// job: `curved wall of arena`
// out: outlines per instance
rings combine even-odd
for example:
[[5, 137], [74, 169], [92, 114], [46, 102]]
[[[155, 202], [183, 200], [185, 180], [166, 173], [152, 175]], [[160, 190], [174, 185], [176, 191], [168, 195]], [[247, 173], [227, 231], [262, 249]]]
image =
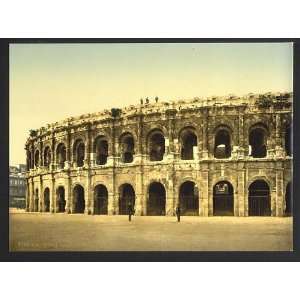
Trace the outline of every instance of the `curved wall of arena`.
[[197, 98], [184, 101], [147, 103], [129, 107], [74, 117], [31, 131], [25, 147], [27, 154], [27, 211], [36, 212], [103, 214], [126, 214], [129, 202], [134, 205], [136, 215], [174, 215], [176, 206], [180, 205], [182, 215], [212, 216], [217, 215], [232, 215], [237, 216], [260, 215], [282, 216], [292, 214], [291, 201], [292, 159], [291, 133], [292, 123], [292, 93], [279, 94], [249, 95], [245, 97], [230, 97], [201, 99]]

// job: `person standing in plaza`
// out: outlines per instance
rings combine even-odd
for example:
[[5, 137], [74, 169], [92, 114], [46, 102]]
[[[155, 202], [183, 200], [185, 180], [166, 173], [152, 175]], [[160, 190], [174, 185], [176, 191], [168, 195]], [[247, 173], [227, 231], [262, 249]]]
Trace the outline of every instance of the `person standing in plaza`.
[[128, 205], [128, 212], [129, 220], [131, 223], [131, 217], [134, 213], [134, 210], [131, 202], [129, 202]]
[[176, 208], [176, 211], [177, 221], [180, 222], [180, 216], [181, 210], [180, 209], [180, 205], [178, 204]]

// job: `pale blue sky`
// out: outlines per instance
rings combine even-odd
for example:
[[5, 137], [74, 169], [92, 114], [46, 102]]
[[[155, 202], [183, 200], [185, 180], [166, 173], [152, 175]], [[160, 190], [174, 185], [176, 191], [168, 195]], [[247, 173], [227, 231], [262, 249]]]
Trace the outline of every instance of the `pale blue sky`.
[[132, 104], [138, 104], [141, 97], [148, 97], [152, 99], [156, 96], [163, 100], [172, 100], [202, 96], [235, 94], [240, 95], [273, 91], [292, 91], [293, 48], [291, 43], [262, 43], [206, 44], [177, 43], [173, 44], [18, 44], [10, 45], [10, 164], [25, 163], [24, 145], [30, 128], [38, 128], [46, 124], [84, 113], [99, 111], [113, 107], [120, 107]]

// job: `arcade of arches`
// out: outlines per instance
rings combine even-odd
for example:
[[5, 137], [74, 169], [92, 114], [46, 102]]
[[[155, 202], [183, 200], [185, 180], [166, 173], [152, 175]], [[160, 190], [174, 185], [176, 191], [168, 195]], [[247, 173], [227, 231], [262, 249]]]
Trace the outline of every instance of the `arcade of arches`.
[[[55, 209], [50, 209], [54, 207], [51, 202], [51, 194], [48, 186], [43, 191], [42, 203], [40, 202], [39, 189], [35, 189], [34, 194], [34, 211], [54, 212], [61, 213], [67, 212], [76, 213], [87, 213], [88, 208], [85, 198], [85, 188], [77, 183], [72, 190], [72, 201], [67, 205], [68, 199], [66, 199], [64, 186], [59, 186], [56, 190], [55, 204]], [[271, 206], [271, 191], [268, 183], [264, 179], [259, 179], [249, 183], [247, 200], [248, 204], [247, 216], [273, 216]], [[234, 192], [234, 186], [228, 181], [219, 181], [212, 187], [212, 208], [210, 216], [233, 216], [236, 214], [234, 209], [237, 196]], [[201, 192], [194, 181], [186, 180], [178, 187], [178, 202], [183, 216], [196, 216], [203, 215], [201, 208], [202, 203]], [[159, 182], [153, 182], [148, 185], [145, 206], [145, 211], [144, 215], [155, 216], [160, 216], [167, 215], [167, 202], [165, 186]], [[118, 194], [117, 207], [113, 214], [127, 215], [129, 204], [134, 210], [136, 205], [136, 193], [133, 185], [127, 183], [120, 185]], [[92, 210], [88, 212], [97, 215], [106, 215], [111, 214], [109, 211], [109, 195], [107, 187], [103, 184], [99, 184], [94, 187], [93, 193]], [[292, 216], [292, 183], [288, 182], [285, 189], [283, 202], [283, 216]], [[176, 208], [175, 202], [173, 206], [173, 216]]]
[[[59, 169], [64, 169], [67, 158], [67, 150], [65, 142], [60, 142], [52, 152], [51, 148], [48, 144], [41, 150], [32, 148], [27, 151], [27, 170], [33, 169], [42, 166], [49, 168], [49, 166], [54, 164]], [[264, 158], [268, 156], [270, 135], [268, 126], [264, 123], [259, 122], [250, 127], [247, 139], [249, 143], [245, 147], [250, 147], [247, 151], [249, 157], [258, 158]], [[226, 125], [218, 125], [213, 134], [213, 146], [211, 156], [217, 159], [230, 159], [232, 156], [232, 148], [236, 146], [233, 140], [233, 129]], [[199, 141], [196, 133], [196, 129], [192, 127], [182, 127], [179, 132], [179, 158], [182, 160], [194, 160], [199, 157], [194, 154], [199, 151]], [[162, 161], [166, 152], [166, 135], [159, 129], [153, 129], [147, 136], [147, 152], [150, 161]], [[111, 145], [111, 141], [107, 136], [101, 135], [94, 138], [92, 142], [93, 160], [96, 165], [106, 165], [108, 161], [108, 157], [112, 154]], [[125, 163], [133, 163], [136, 152], [135, 140], [133, 136], [130, 132], [126, 132], [119, 137], [119, 150], [120, 162]], [[87, 156], [86, 142], [81, 138], [75, 140], [71, 148], [72, 156], [67, 160], [75, 167], [83, 167], [88, 160]], [[291, 124], [289, 122], [284, 128], [280, 144], [286, 156], [291, 157], [292, 151]]]

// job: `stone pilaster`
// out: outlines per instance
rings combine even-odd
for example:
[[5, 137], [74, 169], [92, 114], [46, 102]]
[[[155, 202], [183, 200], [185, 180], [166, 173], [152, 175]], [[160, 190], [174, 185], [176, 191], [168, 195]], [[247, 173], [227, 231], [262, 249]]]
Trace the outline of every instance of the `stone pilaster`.
[[92, 145], [91, 146], [92, 141], [91, 136], [91, 126], [89, 122], [87, 130], [87, 143], [85, 155], [85, 167], [88, 169], [84, 172], [86, 172], [86, 181], [85, 200], [85, 204], [86, 202], [85, 209], [85, 213], [88, 214], [92, 214], [94, 203], [93, 204], [93, 199], [91, 199], [91, 179], [90, 160], [90, 156]]
[[202, 159], [208, 159], [209, 155], [208, 140], [208, 117], [207, 112], [206, 110], [203, 116], [202, 127], [202, 141], [203, 139], [202, 146]]
[[246, 142], [245, 142], [248, 137], [245, 137], [244, 134], [244, 117], [243, 112], [244, 114], [244, 110], [242, 107], [239, 111], [239, 126], [238, 131], [239, 129], [238, 136], [239, 141], [237, 145], [238, 145], [237, 155], [239, 159], [243, 159], [245, 155], [248, 156], [248, 149], [246, 146]]
[[92, 202], [90, 198], [90, 188], [91, 190], [90, 183], [90, 176], [86, 176], [86, 180], [85, 178], [86, 183], [84, 192], [85, 208], [84, 213], [87, 214], [91, 214], [91, 208]]
[[108, 192], [108, 215], [113, 215], [118, 213], [118, 207], [115, 207], [115, 198], [116, 198], [113, 192]]
[[234, 200], [234, 215], [237, 216], [246, 216], [245, 209], [246, 194], [245, 192], [246, 186], [246, 182], [245, 178], [246, 176], [244, 167], [244, 163], [238, 163], [237, 166], [237, 193], [235, 193], [236, 198]]
[[68, 129], [67, 135], [66, 152], [66, 160], [64, 164], [64, 169], [69, 170], [72, 165], [71, 154], [71, 138], [69, 130]]
[[277, 198], [276, 200], [277, 196], [276, 198], [276, 187], [272, 189], [270, 194], [271, 198], [270, 201], [271, 199], [271, 216], [276, 216], [277, 207], [276, 202]]
[[269, 136], [267, 142], [267, 157], [270, 158], [274, 158], [276, 153], [275, 154], [276, 140], [276, 129], [277, 117], [275, 116], [271, 116], [271, 119], [269, 125]]
[[39, 155], [40, 153], [39, 161], [39, 165], [40, 167], [44, 166], [43, 153], [43, 143], [41, 139], [40, 140], [38, 145], [39, 145], [38, 149], [39, 147]]
[[40, 176], [39, 179], [39, 194], [40, 192], [39, 199], [39, 212], [43, 212], [44, 210], [44, 194], [43, 187], [42, 176]]
[[144, 171], [143, 166], [144, 162], [143, 153], [143, 147], [142, 143], [143, 137], [143, 116], [139, 115], [137, 119], [137, 134], [138, 138], [137, 145], [136, 150], [137, 148], [137, 153], [135, 157], [135, 162], [138, 164], [136, 172], [135, 181], [136, 190], [135, 193], [136, 197], [135, 204], [135, 214], [139, 216], [144, 215], [146, 212], [144, 205], [145, 207], [145, 201], [144, 180]]
[[166, 215], [170, 216], [174, 216], [175, 212], [176, 199], [175, 198], [175, 188], [174, 183], [175, 179], [174, 172], [172, 166], [171, 167], [167, 175], [167, 182], [166, 201]]
[[284, 137], [284, 132], [281, 131], [281, 118], [280, 114], [277, 113], [276, 116], [275, 133], [275, 154], [277, 158], [283, 158], [285, 155], [285, 151], [283, 147], [282, 138], [282, 134]]
[[66, 203], [65, 210], [66, 213], [71, 213], [72, 211], [72, 192], [71, 181], [70, 174], [68, 174], [68, 176], [66, 180], [65, 181], [65, 199]]
[[138, 170], [137, 172], [136, 170], [136, 178], [135, 180], [136, 184], [136, 188], [135, 195], [136, 196], [135, 203], [135, 214], [139, 216], [143, 215], [144, 213], [144, 195], [143, 176], [143, 172], [142, 170]]
[[276, 173], [276, 216], [278, 216], [282, 217], [284, 213], [284, 187], [283, 172], [283, 168], [277, 168]]
[[209, 182], [209, 174], [208, 165], [207, 163], [202, 165], [201, 176], [201, 183], [199, 191], [199, 196], [200, 200], [199, 211], [200, 216], [207, 217], [211, 215], [212, 215], [212, 209], [209, 208], [211, 204], [208, 202], [210, 202], [209, 197], [209, 187], [210, 189]]
[[209, 209], [209, 172], [207, 168], [207, 164], [206, 166], [203, 166], [203, 170], [201, 172], [202, 184], [200, 185], [201, 187], [199, 190], [200, 203], [199, 208], [199, 215], [203, 216], [207, 216], [211, 215], [211, 213]]
[[50, 212], [53, 213], [55, 212], [55, 199], [56, 195], [55, 186], [55, 179], [52, 177], [50, 189]]
[[90, 214], [93, 215], [95, 214], [95, 191], [92, 187], [91, 185], [90, 190], [90, 195], [89, 193], [90, 201], [90, 207], [89, 205]]

